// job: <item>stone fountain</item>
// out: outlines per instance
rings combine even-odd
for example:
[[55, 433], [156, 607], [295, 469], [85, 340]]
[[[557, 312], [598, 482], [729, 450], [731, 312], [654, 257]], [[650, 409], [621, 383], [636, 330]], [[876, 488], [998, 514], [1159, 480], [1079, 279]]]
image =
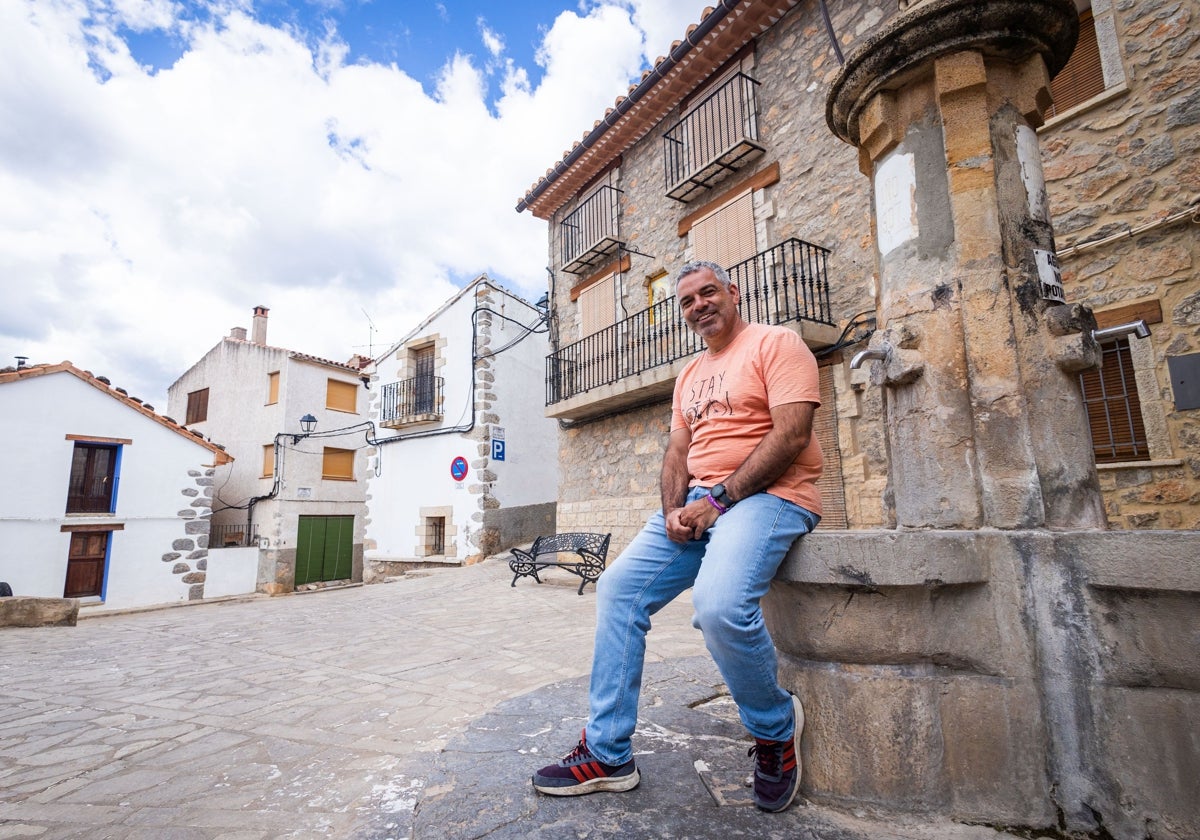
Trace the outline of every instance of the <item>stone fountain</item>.
[[813, 533], [793, 549], [764, 605], [785, 682], [807, 705], [803, 792], [825, 803], [922, 813], [1061, 836], [1185, 838], [1200, 836], [1200, 538], [1198, 532], [1108, 531], [1077, 374], [1099, 363], [1092, 312], [1063, 300], [1036, 130], [1050, 102], [1049, 81], [1073, 50], [1079, 19], [1073, 0], [927, 0], [913, 4], [848, 57], [828, 97], [827, 120], [835, 135], [859, 148], [860, 170], [870, 179], [878, 262], [877, 332], [851, 366], [871, 365], [871, 384], [882, 389], [894, 530]]

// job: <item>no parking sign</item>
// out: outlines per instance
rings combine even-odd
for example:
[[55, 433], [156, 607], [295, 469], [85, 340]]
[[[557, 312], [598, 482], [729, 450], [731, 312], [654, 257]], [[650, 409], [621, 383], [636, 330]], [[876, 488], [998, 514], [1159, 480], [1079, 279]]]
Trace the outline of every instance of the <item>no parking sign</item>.
[[462, 456], [457, 456], [452, 461], [450, 469], [451, 474], [454, 480], [460, 482], [464, 480], [468, 472], [468, 465], [466, 459]]

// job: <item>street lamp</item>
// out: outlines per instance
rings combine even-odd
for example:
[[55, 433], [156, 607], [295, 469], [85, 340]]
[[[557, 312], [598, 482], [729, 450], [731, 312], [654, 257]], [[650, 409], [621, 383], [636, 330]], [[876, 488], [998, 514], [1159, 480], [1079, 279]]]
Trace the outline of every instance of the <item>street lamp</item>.
[[305, 414], [299, 421], [301, 426], [302, 434], [297, 435], [293, 435], [293, 445], [298, 444], [299, 440], [313, 433], [317, 424], [317, 420], [312, 414]]

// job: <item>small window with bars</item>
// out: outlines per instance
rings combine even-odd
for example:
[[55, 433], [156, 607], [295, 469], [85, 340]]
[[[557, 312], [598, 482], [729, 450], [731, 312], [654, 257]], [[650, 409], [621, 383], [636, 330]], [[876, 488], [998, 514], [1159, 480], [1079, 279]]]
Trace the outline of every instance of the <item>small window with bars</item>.
[[1097, 464], [1129, 462], [1151, 460], [1135, 378], [1134, 366], [1127, 337], [1102, 344], [1103, 362], [1099, 369], [1086, 371], [1079, 375]]

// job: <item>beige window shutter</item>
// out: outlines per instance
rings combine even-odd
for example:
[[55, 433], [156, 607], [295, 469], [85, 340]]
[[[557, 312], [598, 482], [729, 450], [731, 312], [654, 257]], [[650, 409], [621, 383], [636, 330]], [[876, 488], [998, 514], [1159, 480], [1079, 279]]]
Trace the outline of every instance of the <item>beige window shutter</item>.
[[727, 269], [752, 257], [759, 252], [756, 245], [752, 192], [747, 191], [698, 221], [691, 228], [693, 251], [694, 258], [713, 261]]
[[1052, 114], [1059, 114], [1100, 94], [1106, 89], [1095, 26], [1091, 11], [1087, 10], [1080, 15], [1080, 30], [1076, 46], [1067, 64], [1051, 82]]
[[578, 298], [581, 323], [581, 337], [589, 336], [614, 324], [616, 308], [616, 274], [607, 277], [593, 284], [581, 292]]

